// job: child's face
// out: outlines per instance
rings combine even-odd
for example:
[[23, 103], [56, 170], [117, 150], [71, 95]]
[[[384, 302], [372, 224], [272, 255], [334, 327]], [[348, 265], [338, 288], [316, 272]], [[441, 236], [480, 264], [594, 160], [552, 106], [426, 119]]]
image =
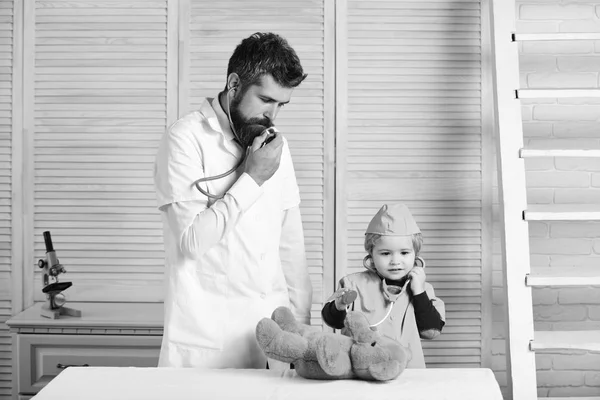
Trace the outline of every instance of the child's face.
[[372, 251], [372, 257], [375, 268], [382, 277], [394, 280], [398, 280], [407, 275], [414, 266], [415, 258], [415, 254], [411, 235], [407, 236], [382, 236], [375, 244]]

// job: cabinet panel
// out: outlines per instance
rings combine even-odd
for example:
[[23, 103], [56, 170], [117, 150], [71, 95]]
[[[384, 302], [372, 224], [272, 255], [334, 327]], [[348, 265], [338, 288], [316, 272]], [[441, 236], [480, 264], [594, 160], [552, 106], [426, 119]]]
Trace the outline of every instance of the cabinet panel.
[[135, 367], [157, 367], [161, 341], [161, 336], [123, 336], [113, 335], [109, 336], [93, 335], [19, 335], [17, 340], [20, 365], [18, 388], [20, 394], [36, 393], [66, 367], [86, 364], [90, 366]]

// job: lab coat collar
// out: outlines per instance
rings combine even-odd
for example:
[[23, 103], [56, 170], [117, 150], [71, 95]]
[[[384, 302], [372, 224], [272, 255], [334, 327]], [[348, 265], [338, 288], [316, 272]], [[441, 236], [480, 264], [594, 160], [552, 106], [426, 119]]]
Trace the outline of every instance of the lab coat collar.
[[221, 134], [224, 138], [224, 145], [228, 152], [230, 152], [233, 156], [238, 157], [240, 153], [240, 148], [236, 142], [233, 133], [230, 128], [228, 118], [221, 106], [218, 97], [212, 98], [207, 98], [203, 103], [200, 111], [207, 119], [209, 124], [213, 130]]
[[406, 294], [406, 290], [409, 283], [411, 279], [405, 279], [402, 286], [398, 286], [392, 281], [389, 285], [385, 278], [381, 278], [381, 290], [383, 295], [386, 300], [395, 303], [401, 296]]
[[226, 113], [221, 106], [217, 94], [217, 97], [210, 99], [208, 99], [210, 103], [211, 107], [212, 115], [209, 119], [210, 126], [217, 131], [221, 132], [228, 141], [232, 141], [234, 137], [233, 133], [230, 127], [229, 120]]
[[405, 275], [404, 277], [399, 280], [394, 280], [386, 278], [383, 278], [385, 281], [387, 285], [391, 285], [398, 286], [402, 288], [404, 287], [407, 282], [410, 278], [409, 275]]

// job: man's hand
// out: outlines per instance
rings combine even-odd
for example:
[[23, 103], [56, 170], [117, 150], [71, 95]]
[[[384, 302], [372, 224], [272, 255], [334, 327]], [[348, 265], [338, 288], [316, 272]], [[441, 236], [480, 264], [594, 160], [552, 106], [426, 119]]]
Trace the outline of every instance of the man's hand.
[[425, 291], [424, 287], [425, 279], [426, 281], [426, 276], [424, 268], [420, 267], [415, 267], [410, 271], [409, 276], [411, 280], [410, 285], [413, 295], [418, 295]]
[[265, 130], [261, 135], [255, 138], [252, 145], [248, 148], [245, 162], [244, 171], [254, 179], [256, 183], [260, 186], [265, 182], [272, 177], [279, 167], [283, 146], [283, 140], [281, 134], [277, 133], [275, 138], [268, 144], [261, 148], [261, 146], [267, 137], [269, 133]]

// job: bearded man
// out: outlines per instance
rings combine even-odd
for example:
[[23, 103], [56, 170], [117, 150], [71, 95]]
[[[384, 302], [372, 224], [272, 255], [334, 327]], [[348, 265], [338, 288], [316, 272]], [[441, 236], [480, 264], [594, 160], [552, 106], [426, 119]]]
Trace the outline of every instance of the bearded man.
[[289, 306], [301, 322], [309, 324], [312, 293], [307, 267], [303, 230], [299, 207], [300, 195], [286, 138], [272, 126], [281, 108], [290, 101], [293, 91], [306, 77], [297, 54], [284, 38], [272, 33], [257, 33], [241, 41], [229, 60], [225, 89], [215, 98], [206, 98], [198, 110], [184, 116], [168, 128], [160, 143], [154, 167], [154, 182], [164, 229], [166, 276], [164, 307], [164, 331], [158, 366], [173, 367], [243, 368], [265, 368], [268, 362], [255, 340], [255, 325], [279, 306]]

